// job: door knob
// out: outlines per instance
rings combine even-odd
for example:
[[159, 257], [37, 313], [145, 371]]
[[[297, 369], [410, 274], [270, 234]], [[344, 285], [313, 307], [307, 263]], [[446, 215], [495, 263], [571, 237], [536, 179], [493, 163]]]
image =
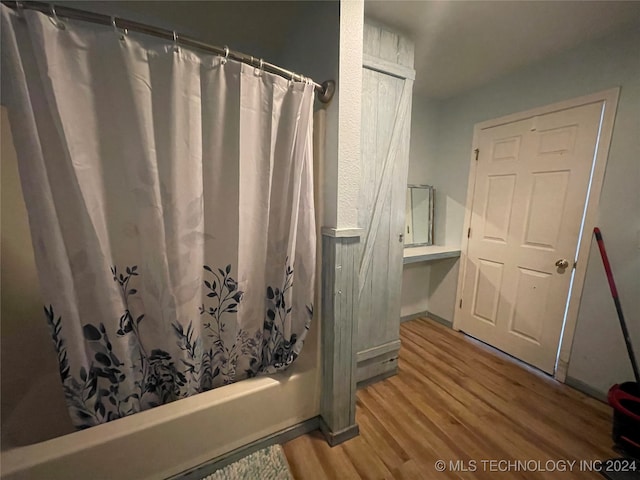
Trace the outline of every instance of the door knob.
[[556, 266], [562, 269], [566, 269], [569, 265], [569, 262], [565, 259], [560, 259], [555, 262], [555, 264]]

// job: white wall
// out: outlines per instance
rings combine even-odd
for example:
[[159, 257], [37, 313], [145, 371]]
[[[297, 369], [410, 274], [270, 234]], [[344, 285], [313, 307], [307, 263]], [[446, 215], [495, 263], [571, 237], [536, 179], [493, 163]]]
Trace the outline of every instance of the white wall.
[[360, 182], [361, 108], [362, 78], [363, 29], [364, 23], [364, 0], [341, 1], [340, 8], [340, 70], [339, 77], [340, 83], [338, 137], [338, 197], [337, 220], [336, 227], [341, 228], [358, 228], [358, 201]]
[[[640, 200], [640, 143], [640, 57], [638, 53], [640, 30], [622, 32], [585, 44], [570, 51], [526, 67], [470, 92], [442, 101], [440, 108], [437, 157], [431, 171], [431, 181], [439, 191], [436, 209], [436, 242], [457, 245], [461, 243], [473, 128], [474, 123], [619, 86], [622, 87], [605, 178], [600, 201], [598, 222], [606, 241], [620, 296], [636, 348], [640, 350], [640, 256], [638, 247]], [[611, 384], [633, 378], [596, 247], [592, 249], [580, 309], [572, 354], [568, 371], [569, 376], [600, 392], [605, 392]], [[445, 274], [433, 267], [430, 282], [429, 310], [434, 304], [447, 311], [443, 317], [452, 320], [458, 265]], [[434, 274], [442, 278], [437, 289]]]
[[[444, 163], [439, 157], [443, 101], [429, 98], [414, 94], [412, 105], [411, 136], [408, 184], [428, 184], [436, 187], [435, 245], [460, 245], [460, 238], [445, 234], [447, 207], [451, 202], [447, 194], [447, 189], [440, 189], [441, 170]], [[403, 271], [401, 309], [401, 318], [407, 318], [426, 311], [445, 320], [452, 321], [454, 309], [449, 291], [455, 292], [457, 279], [458, 259], [443, 259], [434, 261], [404, 265]], [[446, 172], [445, 176], [456, 175], [452, 172]]]
[[[410, 153], [408, 173], [408, 184], [433, 184], [433, 170], [437, 162], [438, 119], [439, 113], [439, 102], [414, 93], [412, 101]], [[428, 299], [430, 289], [431, 263], [424, 263], [404, 264], [402, 282], [401, 317], [405, 318], [429, 310], [429, 303]]]
[[406, 319], [411, 317], [416, 314], [422, 313], [428, 311], [428, 300], [430, 276], [430, 266], [426, 263], [412, 263], [403, 266], [401, 297], [401, 318]]
[[434, 168], [437, 163], [439, 128], [440, 102], [414, 93], [412, 103], [410, 154], [408, 174], [408, 183], [417, 184], [430, 184], [433, 178]]

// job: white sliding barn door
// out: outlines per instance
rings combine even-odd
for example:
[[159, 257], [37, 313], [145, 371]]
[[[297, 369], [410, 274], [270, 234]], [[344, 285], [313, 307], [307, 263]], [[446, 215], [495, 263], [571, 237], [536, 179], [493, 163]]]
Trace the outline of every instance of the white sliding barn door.
[[412, 69], [390, 61], [402, 61], [402, 54], [413, 64], [413, 47], [400, 37], [377, 27], [365, 25], [365, 47], [362, 96], [361, 183], [359, 206], [359, 225], [364, 230], [359, 274], [358, 381], [395, 372], [397, 368], [397, 353], [399, 349], [400, 296], [402, 276], [403, 234], [405, 230], [405, 212], [413, 73]]
[[555, 365], [596, 146], [603, 106], [601, 101], [498, 125], [480, 130], [477, 139], [478, 152], [469, 237], [462, 292], [457, 310], [456, 327], [473, 336], [549, 373], [553, 373]]

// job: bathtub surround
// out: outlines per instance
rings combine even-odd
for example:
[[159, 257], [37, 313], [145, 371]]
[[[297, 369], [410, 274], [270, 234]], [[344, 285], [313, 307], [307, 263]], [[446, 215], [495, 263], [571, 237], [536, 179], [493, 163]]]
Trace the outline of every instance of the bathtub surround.
[[295, 83], [235, 61], [192, 52], [162, 40], [142, 35], [118, 35], [111, 28], [79, 22], [54, 20], [34, 11], [15, 12], [2, 5], [2, 70], [8, 73], [6, 104], [9, 108], [47, 319], [53, 338], [70, 413], [77, 427], [88, 427], [262, 373], [273, 373], [289, 366], [299, 354], [313, 315], [315, 240], [312, 164], [312, 122], [313, 88], [310, 83]]

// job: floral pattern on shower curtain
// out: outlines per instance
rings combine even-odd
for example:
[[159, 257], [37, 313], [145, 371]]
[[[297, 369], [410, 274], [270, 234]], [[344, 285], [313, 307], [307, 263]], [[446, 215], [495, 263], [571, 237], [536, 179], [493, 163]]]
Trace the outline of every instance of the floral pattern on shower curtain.
[[47, 321], [52, 335], [70, 413], [76, 426], [88, 427], [259, 374], [276, 372], [289, 366], [299, 354], [313, 315], [315, 264], [315, 236], [312, 167], [312, 125], [313, 87], [306, 83], [295, 83], [243, 64], [174, 47], [171, 43], [135, 33], [120, 37], [110, 28], [66, 20], [62, 30], [45, 15], [30, 10], [19, 14], [2, 5], [2, 95], [10, 114]]

